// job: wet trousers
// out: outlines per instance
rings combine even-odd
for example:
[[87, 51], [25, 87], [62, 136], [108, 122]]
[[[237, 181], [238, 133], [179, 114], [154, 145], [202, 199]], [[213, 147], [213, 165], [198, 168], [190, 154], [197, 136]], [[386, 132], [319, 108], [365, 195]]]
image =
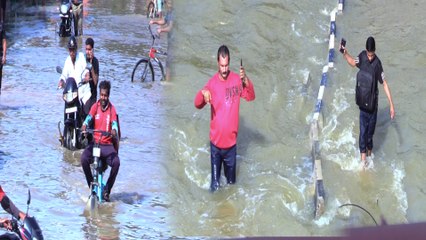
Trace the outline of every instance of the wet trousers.
[[[103, 161], [104, 159], [111, 168], [110, 174], [105, 187], [106, 192], [110, 193], [113, 186], [117, 177], [120, 165], [120, 161], [117, 153], [113, 145], [100, 145], [101, 153], [101, 157], [99, 158]], [[84, 151], [81, 157], [81, 163], [86, 179], [87, 183], [90, 189], [90, 185], [93, 180], [93, 178], [90, 166], [94, 161], [93, 154], [93, 143], [91, 143]]]
[[210, 143], [211, 151], [211, 182], [210, 191], [214, 192], [220, 188], [220, 184], [221, 167], [223, 163], [224, 169], [224, 173], [228, 184], [234, 184], [236, 180], [236, 161], [237, 149], [236, 145], [226, 149], [222, 149], [217, 147], [212, 143]]
[[373, 137], [375, 130], [377, 118], [377, 110], [372, 113], [367, 112], [362, 110], [360, 110], [360, 118], [359, 116], [360, 122], [359, 146], [361, 154], [362, 153], [366, 153], [368, 149], [369, 150], [373, 150]]

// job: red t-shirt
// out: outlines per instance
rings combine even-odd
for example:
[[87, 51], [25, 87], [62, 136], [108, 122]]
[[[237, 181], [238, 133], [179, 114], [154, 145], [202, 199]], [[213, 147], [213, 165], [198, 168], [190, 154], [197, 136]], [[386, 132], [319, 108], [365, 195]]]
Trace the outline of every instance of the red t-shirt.
[[[109, 102], [107, 107], [105, 111], [102, 110], [101, 104], [99, 99], [95, 104], [93, 104], [90, 110], [89, 114], [94, 120], [94, 129], [99, 130], [106, 131], [111, 133], [112, 128], [112, 124], [114, 121], [117, 122], [117, 116], [116, 111], [114, 106]], [[104, 137], [106, 136], [101, 136], [100, 132], [95, 132], [94, 135], [94, 140], [96, 141], [101, 137], [100, 144], [107, 145], [113, 144], [112, 143], [112, 136]]]
[[252, 82], [248, 79], [248, 87], [243, 88], [240, 76], [236, 73], [230, 72], [227, 80], [223, 81], [219, 78], [219, 73], [216, 73], [206, 84], [203, 89], [198, 92], [194, 100], [195, 107], [201, 109], [208, 103], [205, 102], [201, 91], [204, 90], [209, 90], [211, 94], [211, 112], [210, 135], [210, 141], [216, 146], [220, 148], [229, 148], [236, 144], [239, 124], [239, 115], [240, 97], [246, 99], [247, 101], [251, 101], [255, 99], [255, 94]]

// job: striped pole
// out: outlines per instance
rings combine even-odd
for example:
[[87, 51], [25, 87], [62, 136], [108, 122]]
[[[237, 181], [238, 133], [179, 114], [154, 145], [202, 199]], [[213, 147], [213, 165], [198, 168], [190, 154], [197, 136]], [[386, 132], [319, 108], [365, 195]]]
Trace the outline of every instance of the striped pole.
[[329, 46], [328, 65], [331, 68], [335, 67], [334, 66], [334, 49], [335, 43], [334, 45], [335, 40], [336, 30], [336, 21], [335, 23], [336, 17], [336, 12], [334, 9], [330, 14], [330, 29]]
[[344, 0], [339, 0], [338, 7], [338, 9], [341, 13], [343, 11], [344, 7]]
[[325, 211], [325, 191], [323, 179], [322, 163], [321, 159], [319, 145], [320, 147], [319, 138], [319, 134], [320, 130], [319, 119], [321, 113], [321, 109], [323, 105], [323, 99], [328, 78], [328, 70], [334, 67], [334, 56], [335, 52], [334, 49], [335, 45], [336, 27], [336, 17], [337, 11], [343, 11], [344, 5], [344, 0], [338, 0], [338, 5], [337, 10], [333, 10], [330, 14], [329, 48], [328, 55], [328, 64], [323, 67], [321, 81], [315, 106], [313, 117], [311, 124], [310, 135], [312, 146], [313, 172], [314, 179], [315, 183], [315, 210], [314, 214], [315, 218], [320, 217]]

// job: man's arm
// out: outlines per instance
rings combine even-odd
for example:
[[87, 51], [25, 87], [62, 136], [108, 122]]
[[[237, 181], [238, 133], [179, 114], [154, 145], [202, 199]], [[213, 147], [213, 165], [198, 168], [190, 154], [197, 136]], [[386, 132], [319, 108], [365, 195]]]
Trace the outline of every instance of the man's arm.
[[167, 26], [159, 28], [158, 33], [166, 32], [170, 32], [172, 29], [173, 25], [173, 21], [170, 21], [167, 25]]
[[99, 74], [99, 63], [97, 59], [93, 58], [92, 68], [91, 70], [92, 80], [93, 82], [95, 87], [97, 86]]
[[152, 24], [163, 25], [165, 24], [165, 20], [164, 18], [160, 18], [158, 19], [150, 20], [149, 24], [152, 25]]
[[209, 90], [205, 88], [201, 89], [203, 90], [198, 91], [195, 97], [194, 102], [194, 106], [199, 109], [201, 109], [208, 103], [210, 103], [211, 99], [211, 94]]
[[253, 101], [255, 99], [255, 95], [254, 86], [250, 79], [246, 76], [245, 75], [244, 82], [245, 87], [243, 87], [243, 91], [241, 97], [245, 99], [247, 101]]
[[64, 64], [61, 75], [60, 76], [58, 84], [58, 88], [63, 88], [67, 77], [69, 76], [69, 71], [67, 62], [68, 58], [69, 57], [67, 57]]
[[347, 49], [344, 49], [343, 57], [344, 57], [347, 62], [350, 66], [354, 67], [356, 66], [356, 62], [354, 58], [348, 53]]
[[390, 107], [390, 115], [391, 119], [394, 119], [395, 115], [394, 105], [393, 102], [390, 89], [388, 85], [386, 80], [383, 80], [383, 86], [386, 96], [387, 96]]

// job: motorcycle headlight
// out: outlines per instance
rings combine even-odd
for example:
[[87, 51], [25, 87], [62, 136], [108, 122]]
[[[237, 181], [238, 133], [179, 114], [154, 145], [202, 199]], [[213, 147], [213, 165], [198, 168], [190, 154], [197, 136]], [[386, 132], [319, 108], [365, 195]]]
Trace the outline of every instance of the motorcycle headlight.
[[60, 11], [62, 14], [67, 14], [68, 10], [68, 5], [67, 4], [63, 4], [62, 6], [61, 4]]
[[78, 97], [78, 93], [76, 92], [68, 92], [64, 94], [63, 93], [63, 98], [65, 102], [69, 103], [73, 101], [74, 99]]

